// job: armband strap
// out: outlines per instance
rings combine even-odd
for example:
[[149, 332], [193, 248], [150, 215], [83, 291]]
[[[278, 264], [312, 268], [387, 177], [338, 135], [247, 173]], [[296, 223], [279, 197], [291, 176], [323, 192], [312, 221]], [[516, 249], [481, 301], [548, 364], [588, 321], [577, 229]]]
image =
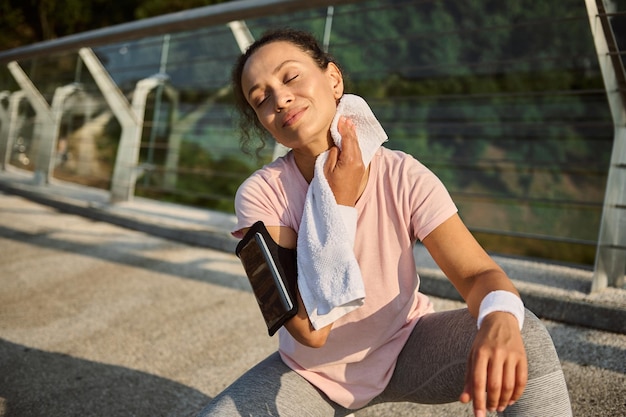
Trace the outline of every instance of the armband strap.
[[477, 323], [478, 330], [480, 329], [482, 322], [487, 315], [493, 312], [507, 312], [515, 316], [518, 322], [520, 331], [522, 329], [524, 322], [525, 309], [522, 301], [518, 296], [511, 292], [502, 290], [497, 290], [489, 293], [485, 296], [480, 305]]

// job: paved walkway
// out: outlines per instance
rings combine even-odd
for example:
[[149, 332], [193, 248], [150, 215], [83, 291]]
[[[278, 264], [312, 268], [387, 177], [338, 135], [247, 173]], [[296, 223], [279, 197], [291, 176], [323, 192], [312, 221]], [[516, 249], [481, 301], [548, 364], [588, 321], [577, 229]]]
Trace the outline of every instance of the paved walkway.
[[[30, 186], [20, 173], [0, 173], [0, 240], [0, 417], [135, 416], [191, 416], [231, 381], [276, 348], [276, 339], [268, 337], [238, 260], [230, 251], [234, 242], [223, 233], [232, 217], [141, 200], [129, 204], [112, 207], [106, 204], [106, 193], [68, 185], [56, 185], [43, 190]], [[545, 320], [562, 360], [576, 416], [626, 416], [626, 335]], [[441, 407], [404, 404], [386, 404], [356, 413], [356, 417], [401, 416], [471, 416], [469, 408], [458, 403]], [[612, 317], [621, 317], [620, 308], [626, 299], [620, 291], [605, 295], [601, 304]], [[432, 297], [438, 309], [455, 308], [463, 304], [443, 298]], [[558, 268], [551, 273], [555, 282], [566, 280], [577, 271]], [[436, 273], [426, 264], [424, 272], [435, 291], [440, 287]], [[84, 214], [85, 210], [107, 222], [60, 212], [56, 209]], [[148, 217], [154, 219], [151, 234], [127, 228], [146, 229]], [[576, 285], [587, 285], [588, 276], [581, 271]], [[554, 297], [556, 305], [565, 304], [563, 296]], [[127, 222], [124, 227], [111, 224]]]

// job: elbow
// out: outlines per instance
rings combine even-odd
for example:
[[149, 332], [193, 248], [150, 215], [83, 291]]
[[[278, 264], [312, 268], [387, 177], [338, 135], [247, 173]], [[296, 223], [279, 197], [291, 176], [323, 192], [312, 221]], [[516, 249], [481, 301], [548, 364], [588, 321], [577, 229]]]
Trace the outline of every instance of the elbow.
[[298, 320], [295, 318], [287, 322], [285, 326], [288, 331], [295, 340], [302, 345], [312, 348], [321, 348], [326, 344], [332, 325], [329, 325], [323, 328], [316, 330], [312, 327], [308, 319], [304, 320]]
[[317, 349], [323, 347], [326, 343], [328, 335], [321, 332], [316, 331], [303, 335], [301, 334], [295, 337], [298, 342], [303, 345], [308, 347]]

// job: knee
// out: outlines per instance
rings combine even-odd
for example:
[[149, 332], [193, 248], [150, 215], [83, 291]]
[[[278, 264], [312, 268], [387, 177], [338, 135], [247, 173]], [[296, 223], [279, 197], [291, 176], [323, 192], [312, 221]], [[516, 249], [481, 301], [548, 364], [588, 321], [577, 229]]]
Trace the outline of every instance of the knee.
[[231, 417], [240, 416], [235, 403], [229, 395], [221, 394], [212, 401], [207, 405], [198, 413], [196, 417], [210, 417], [214, 416], [227, 417]]
[[528, 361], [529, 379], [535, 378], [550, 373], [561, 370], [560, 362], [552, 338], [544, 324], [530, 311], [526, 309], [524, 324], [522, 331], [522, 335]]

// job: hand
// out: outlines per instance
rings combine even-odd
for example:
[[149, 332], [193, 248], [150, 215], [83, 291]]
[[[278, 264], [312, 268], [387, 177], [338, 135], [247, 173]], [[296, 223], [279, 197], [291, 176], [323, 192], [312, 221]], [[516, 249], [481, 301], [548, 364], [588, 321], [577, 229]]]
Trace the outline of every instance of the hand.
[[361, 186], [365, 171], [361, 153], [356, 134], [355, 126], [352, 121], [343, 116], [339, 119], [338, 126], [338, 130], [342, 137], [342, 151], [336, 145], [330, 148], [327, 160], [324, 169], [327, 180], [338, 204], [341, 205], [354, 206], [360, 195], [361, 191]]
[[517, 321], [513, 315], [503, 312], [495, 312], [488, 315], [484, 320], [474, 342], [469, 356], [464, 390], [459, 399], [463, 404], [473, 400], [474, 413], [476, 417], [486, 417], [486, 411], [502, 411], [520, 398], [526, 385], [528, 373], [526, 353], [523, 344]]

